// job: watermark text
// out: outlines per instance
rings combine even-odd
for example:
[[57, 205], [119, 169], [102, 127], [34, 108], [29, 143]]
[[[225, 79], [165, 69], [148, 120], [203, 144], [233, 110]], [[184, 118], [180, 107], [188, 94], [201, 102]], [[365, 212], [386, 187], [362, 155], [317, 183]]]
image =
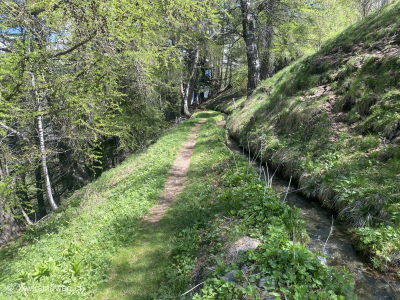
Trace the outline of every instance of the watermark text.
[[86, 289], [82, 286], [74, 286], [76, 287], [61, 285], [25, 285], [21, 284], [15, 285], [16, 284], [11, 284], [7, 286], [7, 290], [9, 291], [26, 292], [65, 292], [69, 293], [74, 292], [84, 292], [85, 290]]

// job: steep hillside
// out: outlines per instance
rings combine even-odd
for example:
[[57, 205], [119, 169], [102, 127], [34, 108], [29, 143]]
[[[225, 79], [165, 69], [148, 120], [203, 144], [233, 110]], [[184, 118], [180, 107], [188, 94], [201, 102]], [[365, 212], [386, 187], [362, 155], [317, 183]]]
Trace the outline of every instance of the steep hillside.
[[[232, 113], [228, 120], [228, 131], [245, 146], [249, 145], [253, 153], [260, 153], [264, 161], [281, 170], [285, 177], [293, 176], [306, 195], [318, 198], [324, 205], [337, 211], [341, 220], [353, 227], [356, 247], [370, 258], [375, 266], [383, 269], [400, 264], [400, 59], [400, 3], [396, 2], [368, 16], [323, 45], [317, 53], [303, 58], [260, 84], [257, 90]], [[225, 105], [232, 105], [232, 99], [224, 99]]]

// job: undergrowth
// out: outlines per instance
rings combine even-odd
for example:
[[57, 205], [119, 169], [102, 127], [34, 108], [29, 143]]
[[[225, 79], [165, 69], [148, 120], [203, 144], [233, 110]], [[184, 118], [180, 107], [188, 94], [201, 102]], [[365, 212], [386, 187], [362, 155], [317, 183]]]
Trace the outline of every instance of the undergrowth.
[[[201, 128], [192, 159], [188, 177], [188, 184], [178, 200], [164, 218], [164, 222], [173, 222], [176, 233], [172, 241], [171, 258], [172, 262], [167, 269], [167, 277], [154, 299], [262, 299], [268, 295], [281, 299], [355, 299], [350, 275], [346, 270], [338, 271], [334, 268], [324, 265], [318, 258], [319, 253], [312, 253], [304, 245], [308, 240], [305, 226], [298, 209], [292, 208], [280, 199], [266, 184], [244, 158], [239, 155], [234, 156], [225, 146], [225, 130], [215, 126], [215, 119], [209, 119]], [[244, 237], [256, 239], [261, 243], [257, 249], [240, 252], [237, 258], [232, 258], [231, 247], [237, 240]], [[232, 281], [222, 278], [230, 273], [234, 275]], [[198, 285], [199, 286], [183, 296], [184, 292]], [[293, 231], [295, 235], [295, 249], [293, 249]]]

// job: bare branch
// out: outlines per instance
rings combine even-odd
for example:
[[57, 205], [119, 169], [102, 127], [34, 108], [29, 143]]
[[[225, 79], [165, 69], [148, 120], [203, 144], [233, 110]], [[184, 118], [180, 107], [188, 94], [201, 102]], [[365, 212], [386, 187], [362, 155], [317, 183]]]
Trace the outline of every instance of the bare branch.
[[11, 53], [12, 51], [7, 48], [0, 48], [0, 51]]
[[18, 136], [22, 137], [23, 139], [24, 140], [28, 142], [31, 141], [22, 133], [21, 133], [18, 131], [0, 122], [0, 126], [9, 131], [10, 131]]
[[95, 34], [93, 33], [87, 38], [79, 43], [68, 49], [64, 51], [59, 52], [53, 55], [53, 57], [58, 57], [69, 53], [73, 51], [81, 46], [85, 44], [94, 38]]

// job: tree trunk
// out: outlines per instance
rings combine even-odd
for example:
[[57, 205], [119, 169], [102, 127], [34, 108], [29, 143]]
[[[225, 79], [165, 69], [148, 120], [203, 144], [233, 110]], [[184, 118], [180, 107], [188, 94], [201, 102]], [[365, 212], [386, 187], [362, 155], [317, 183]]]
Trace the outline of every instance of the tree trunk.
[[228, 77], [230, 62], [230, 54], [228, 54], [227, 57], [225, 72], [224, 77], [224, 86], [225, 88], [228, 84]]
[[32, 225], [33, 225], [33, 223], [30, 219], [28, 215], [27, 215], [25, 211], [21, 205], [19, 205], [19, 209], [20, 207], [21, 212], [23, 215], [27, 223], [27, 224]]
[[266, 28], [264, 29], [262, 42], [263, 48], [263, 52], [261, 55], [261, 66], [260, 79], [263, 80], [267, 79], [271, 76], [270, 63], [270, 50], [272, 43], [272, 31], [273, 29], [271, 24], [267, 24]]
[[28, 215], [26, 214], [25, 209], [31, 209], [28, 195], [26, 187], [26, 173], [25, 175], [24, 173], [19, 176], [17, 176], [16, 185], [16, 190], [17, 202], [21, 212], [26, 221], [29, 225], [33, 225]]
[[222, 88], [223, 84], [223, 67], [224, 55], [221, 55], [223, 56], [219, 59], [218, 60], [218, 77], [217, 86], [216, 90], [218, 91]]
[[191, 118], [191, 114], [189, 110], [189, 101], [191, 101], [193, 92], [194, 90], [195, 82], [197, 79], [197, 67], [199, 59], [199, 50], [195, 48], [194, 52], [195, 51], [192, 64], [189, 61], [189, 66], [192, 65], [189, 78], [185, 90], [184, 88], [183, 107], [184, 115]]
[[233, 60], [231, 59], [229, 67], [229, 80], [228, 78], [230, 84], [231, 82], [232, 84], [232, 70]]
[[39, 213], [39, 217], [42, 218], [47, 214], [46, 210], [45, 205], [43, 194], [42, 178], [41, 169], [39, 165], [35, 168], [36, 193], [36, 194], [38, 205]]
[[248, 74], [247, 95], [250, 95], [259, 84], [260, 76], [260, 65], [257, 46], [255, 36], [255, 17], [253, 9], [251, 7], [251, 0], [240, 0], [241, 9], [242, 13], [242, 18], [243, 36], [245, 41], [247, 58], [248, 70]]
[[3, 199], [0, 198], [0, 246], [3, 245], [12, 240], [18, 236], [21, 230], [20, 226], [18, 224], [14, 218], [12, 217], [10, 213], [5, 210]]
[[4, 180], [5, 174], [5, 172], [3, 170], [3, 166], [1, 158], [0, 160], [0, 181]]
[[280, 0], [270, 0], [263, 9], [266, 15], [267, 19], [266, 23], [262, 30], [262, 44], [261, 63], [260, 80], [264, 80], [268, 78], [272, 75], [272, 71], [270, 65], [270, 50], [272, 46], [273, 36], [273, 22], [276, 11], [276, 8], [279, 4]]
[[[17, 237], [20, 232], [20, 228], [18, 224], [14, 218], [5, 210], [5, 200], [0, 196], [0, 246], [1, 246], [12, 240]], [[3, 164], [2, 160], [0, 158], [0, 180], [4, 180], [8, 174], [8, 172], [6, 167], [6, 163]]]
[[49, 203], [53, 210], [57, 210], [58, 207], [53, 198], [51, 187], [51, 184], [48, 172], [47, 163], [46, 152], [44, 140], [42, 121], [42, 117], [40, 114], [37, 118], [38, 126], [38, 132], [40, 144], [40, 148], [42, 160], [42, 166], [44, 178], [45, 180], [46, 190], [48, 197]]
[[192, 86], [192, 80], [189, 80], [188, 84], [186, 85], [185, 94], [183, 101], [183, 112], [186, 117], [190, 118], [191, 116], [191, 114], [189, 110], [189, 101], [191, 101], [192, 95], [191, 91], [193, 91]]
[[181, 97], [180, 114], [180, 115], [184, 115], [185, 114], [184, 110], [184, 106], [185, 92], [185, 86], [183, 82], [183, 81], [182, 79], [180, 85]]
[[38, 107], [38, 113], [37, 119], [38, 133], [39, 143], [42, 161], [42, 163], [43, 175], [45, 180], [46, 190], [48, 197], [49, 203], [53, 210], [57, 210], [58, 207], [53, 198], [53, 195], [51, 189], [51, 185], [47, 166], [46, 151], [44, 139], [43, 129], [42, 122], [42, 116], [40, 113], [41, 108], [40, 97], [38, 92], [36, 88], [36, 84], [35, 77], [34, 73], [31, 73], [32, 79], [32, 86]]

